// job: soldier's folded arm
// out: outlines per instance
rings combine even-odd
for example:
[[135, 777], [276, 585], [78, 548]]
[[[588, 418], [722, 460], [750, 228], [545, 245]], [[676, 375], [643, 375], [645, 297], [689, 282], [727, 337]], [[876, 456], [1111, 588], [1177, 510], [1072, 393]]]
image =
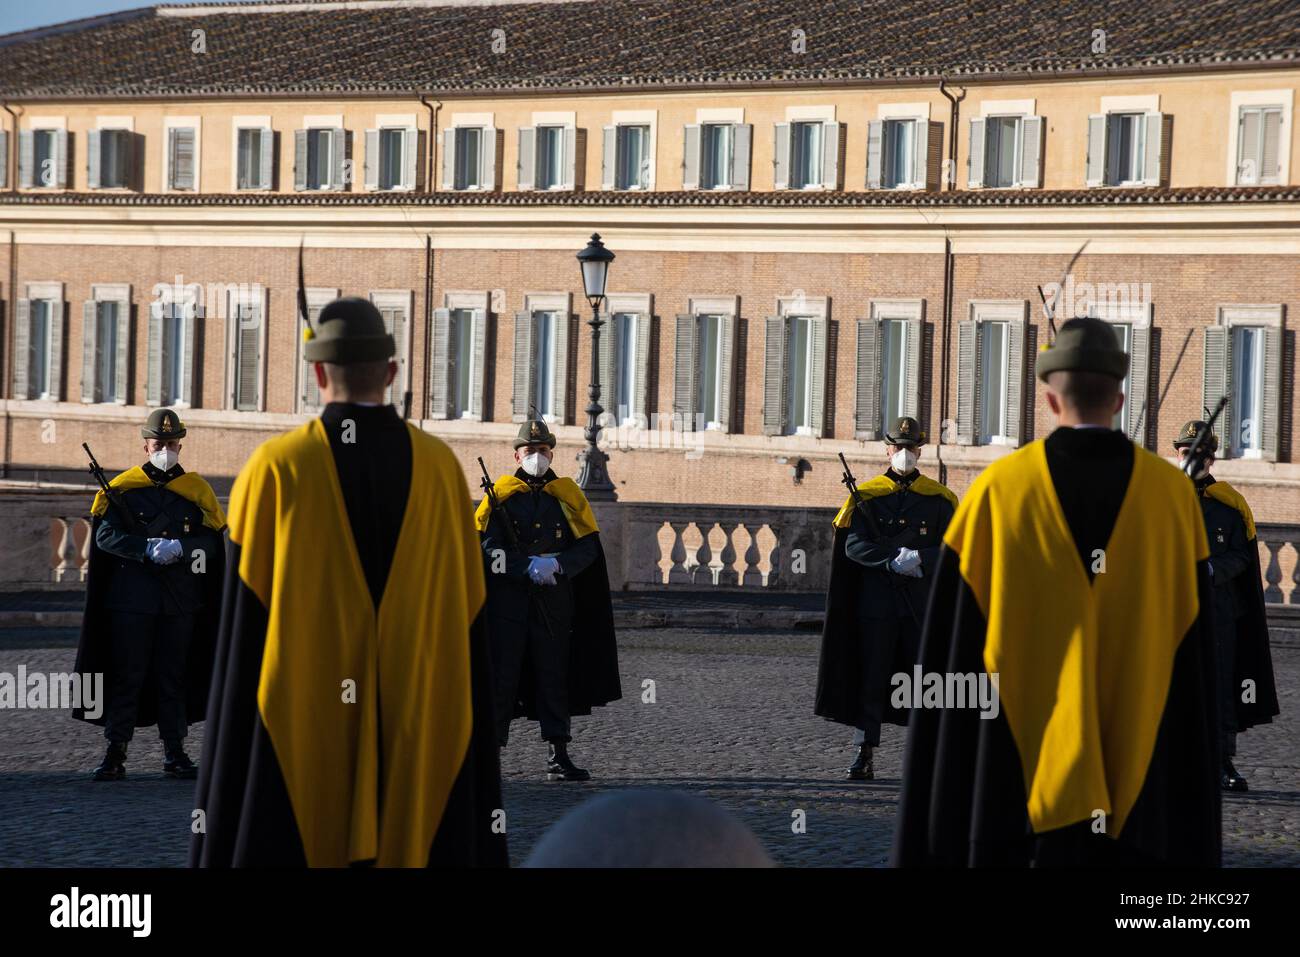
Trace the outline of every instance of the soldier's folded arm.
[[95, 536], [95, 543], [102, 550], [117, 557], [143, 563], [146, 559], [147, 540], [146, 536], [134, 534], [126, 531], [122, 526], [122, 520], [116, 507], [110, 506], [104, 514], [103, 519], [99, 524]]
[[587, 569], [594, 562], [598, 555], [596, 534], [589, 534], [577, 540], [572, 546], [556, 554], [560, 566], [561, 572], [570, 577], [576, 576]]
[[179, 538], [182, 548], [181, 561], [189, 563], [194, 559], [196, 551], [202, 551], [209, 559], [220, 550], [224, 550], [223, 536], [205, 525], [200, 528], [197, 533]]
[[886, 545], [871, 538], [867, 530], [865, 519], [858, 512], [852, 516], [850, 529], [845, 542], [845, 553], [847, 557], [861, 565], [887, 571], [887, 565], [898, 553], [897, 546]]
[[494, 568], [497, 553], [502, 551], [506, 555], [505, 576], [527, 579], [530, 556], [511, 548], [501, 525], [503, 520], [500, 513], [494, 512], [488, 522], [487, 528], [480, 541], [487, 563], [488, 573], [502, 574]]

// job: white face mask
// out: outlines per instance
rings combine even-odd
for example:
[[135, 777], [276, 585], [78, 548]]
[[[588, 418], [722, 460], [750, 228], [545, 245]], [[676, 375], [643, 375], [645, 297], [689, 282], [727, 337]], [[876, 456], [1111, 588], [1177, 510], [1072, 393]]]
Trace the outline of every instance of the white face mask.
[[915, 468], [918, 458], [917, 453], [911, 449], [900, 449], [891, 456], [890, 461], [894, 471], [901, 475], [906, 475], [911, 473]]
[[[1209, 465], [1207, 461], [1201, 468], [1191, 475], [1194, 480], [1199, 480], [1209, 475]], [[1184, 472], [1188, 472], [1189, 456], [1185, 455], [1180, 455], [1180, 466]]]
[[534, 452], [523, 457], [521, 464], [523, 469], [530, 475], [534, 477], [539, 477], [545, 474], [551, 463], [551, 459], [548, 455], [538, 452]]
[[149, 459], [152, 464], [158, 469], [162, 471], [168, 471], [177, 464], [179, 456], [176, 450], [164, 448], [150, 454]]

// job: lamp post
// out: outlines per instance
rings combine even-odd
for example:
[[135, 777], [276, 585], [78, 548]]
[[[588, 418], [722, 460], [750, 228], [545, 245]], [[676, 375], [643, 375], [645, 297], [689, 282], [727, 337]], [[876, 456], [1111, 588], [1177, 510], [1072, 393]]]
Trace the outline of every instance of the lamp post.
[[579, 466], [577, 483], [590, 501], [614, 501], [618, 497], [607, 470], [608, 456], [598, 448], [599, 418], [603, 411], [600, 401], [601, 390], [600, 375], [600, 328], [604, 324], [600, 314], [600, 307], [605, 295], [609, 265], [615, 257], [602, 243], [598, 234], [593, 234], [587, 246], [577, 254], [581, 269], [584, 293], [592, 308], [592, 317], [588, 323], [591, 329], [591, 372], [588, 404], [586, 408], [588, 420], [584, 435], [587, 443], [578, 455]]

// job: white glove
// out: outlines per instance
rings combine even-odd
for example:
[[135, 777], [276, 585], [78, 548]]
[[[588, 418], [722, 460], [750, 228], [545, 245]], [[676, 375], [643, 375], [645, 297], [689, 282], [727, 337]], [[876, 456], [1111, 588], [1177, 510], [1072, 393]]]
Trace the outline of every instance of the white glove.
[[922, 577], [921, 560], [918, 550], [906, 548], [900, 548], [895, 558], [890, 560], [888, 567], [897, 574], [913, 577]]
[[528, 570], [529, 577], [536, 584], [556, 585], [555, 575], [561, 571], [558, 560], [553, 557], [537, 556], [530, 559]]
[[168, 564], [180, 560], [183, 556], [183, 544], [178, 540], [173, 539], [166, 541], [165, 545], [171, 557]]
[[146, 548], [146, 557], [157, 564], [168, 564], [175, 560], [171, 547], [173, 540], [158, 538], [148, 538]]

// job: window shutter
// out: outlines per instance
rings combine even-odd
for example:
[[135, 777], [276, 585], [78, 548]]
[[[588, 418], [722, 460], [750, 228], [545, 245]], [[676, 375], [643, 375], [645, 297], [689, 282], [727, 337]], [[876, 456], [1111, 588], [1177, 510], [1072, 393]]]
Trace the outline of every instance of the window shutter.
[[128, 380], [131, 321], [131, 308], [128, 300], [120, 300], [117, 304], [115, 371], [115, 393], [112, 397], [105, 396], [105, 400], [110, 398], [118, 404], [129, 404], [130, 398]]
[[236, 347], [236, 386], [235, 409], [242, 411], [257, 411], [259, 407], [259, 388], [261, 321], [261, 308], [259, 304], [248, 304], [237, 309]]
[[733, 128], [733, 149], [731, 169], [731, 182], [733, 190], [748, 191], [750, 187], [752, 139], [752, 124], [736, 124]]
[[774, 129], [774, 189], [789, 189], [789, 182], [791, 142], [791, 129], [789, 123], [777, 123]]
[[[300, 393], [300, 412], [314, 413], [319, 411], [321, 407], [321, 401], [319, 389], [315, 374], [314, 364], [306, 359], [303, 347], [303, 341], [299, 335], [299, 353], [301, 358], [302, 372], [302, 387]], [[311, 305], [309, 300], [307, 311], [312, 327], [316, 327], [321, 307]]]
[[1261, 444], [1262, 456], [1265, 461], [1277, 462], [1279, 453], [1282, 371], [1282, 329], [1276, 325], [1265, 329], [1264, 334], [1265, 343], [1263, 364], [1262, 405], [1262, 425]]
[[970, 125], [968, 167], [968, 188], [975, 189], [983, 187], [985, 156], [985, 118], [971, 118]]
[[500, 151], [502, 132], [492, 126], [483, 130], [484, 141], [480, 155], [483, 163], [481, 183], [485, 189], [494, 190], [500, 190], [498, 178], [500, 170]]
[[307, 189], [308, 131], [304, 130], [296, 130], [294, 134], [295, 138], [294, 183], [294, 189], [300, 191]]
[[261, 135], [259, 139], [260, 152], [259, 161], [259, 187], [265, 189], [274, 189], [274, 149], [275, 135], [270, 127], [261, 129]]
[[1020, 445], [1024, 431], [1023, 425], [1025, 408], [1025, 365], [1026, 323], [1020, 320], [1008, 322], [1008, 367], [1006, 381], [1006, 399], [1007, 435], [1016, 447]]
[[381, 163], [379, 154], [380, 150], [380, 138], [378, 129], [366, 129], [365, 134], [365, 150], [363, 171], [365, 188], [371, 191], [379, 188], [379, 171]]
[[31, 188], [34, 183], [33, 167], [34, 163], [34, 134], [30, 131], [20, 131], [18, 135], [18, 185], [23, 188]]
[[822, 184], [825, 189], [836, 190], [841, 189], [841, 173], [843, 166], [843, 155], [846, 143], [843, 134], [843, 124], [830, 122], [824, 124], [823, 149]]
[[876, 120], [868, 122], [867, 158], [866, 189], [881, 189], [883, 173], [883, 135], [884, 125], [882, 120]]
[[9, 133], [5, 130], [0, 130], [0, 188], [8, 188], [9, 146]]
[[53, 185], [57, 188], [63, 189], [68, 187], [72, 156], [69, 147], [69, 133], [65, 130], [56, 130], [54, 139], [55, 145], [54, 181]]
[[97, 343], [98, 309], [95, 300], [85, 300], [83, 304], [81, 394], [81, 400], [87, 403], [100, 402], [102, 384], [98, 380]]
[[814, 436], [823, 437], [827, 415], [827, 394], [826, 390], [827, 370], [827, 356], [829, 344], [829, 322], [825, 317], [813, 319], [811, 333], [812, 344], [811, 367], [811, 424]]
[[1280, 160], [1282, 144], [1281, 134], [1282, 112], [1277, 109], [1270, 109], [1263, 112], [1263, 125], [1262, 146], [1260, 152], [1258, 181], [1260, 185], [1279, 185], [1281, 171]]
[[1172, 116], [1156, 112], [1145, 114], [1144, 120], [1146, 127], [1146, 143], [1145, 147], [1143, 185], [1152, 186], [1162, 186], [1168, 183], [1168, 153], [1170, 124], [1165, 121], [1172, 120]]
[[763, 430], [765, 435], [783, 435], [786, 428], [786, 379], [785, 370], [787, 345], [786, 340], [786, 320], [782, 317], [766, 317], [764, 380]]
[[976, 440], [978, 360], [978, 334], [977, 323], [972, 320], [958, 322], [958, 388], [957, 411], [957, 440], [959, 444], [974, 445]]
[[923, 119], [912, 120], [914, 131], [914, 139], [916, 146], [914, 153], [914, 167], [912, 172], [910, 186], [920, 189], [925, 189], [927, 182], [931, 136], [928, 121]]
[[683, 174], [682, 188], [688, 190], [698, 189], [700, 185], [699, 181], [701, 153], [701, 127], [697, 124], [686, 124], [684, 128], [684, 137], [683, 158], [682, 162]]
[[1150, 375], [1150, 326], [1133, 323], [1130, 333], [1130, 356], [1127, 403], [1129, 411], [1129, 439], [1146, 448], [1149, 439], [1147, 423], [1150, 419], [1151, 407], [1148, 402]]
[[925, 189], [935, 191], [941, 189], [941, 179], [943, 175], [943, 123], [935, 121], [921, 121], [923, 125], [928, 125], [927, 142], [927, 163], [926, 176], [923, 184]]
[[452, 403], [451, 399], [454, 379], [453, 364], [450, 347], [451, 310], [444, 308], [438, 308], [433, 311], [430, 382], [430, 418], [435, 419], [445, 419], [450, 416]]
[[49, 339], [50, 359], [49, 396], [54, 401], [62, 401], [63, 396], [62, 381], [62, 366], [65, 311], [64, 303], [61, 298], [51, 303], [50, 312], [50, 330]]
[[404, 402], [404, 396], [407, 386], [408, 324], [408, 314], [405, 308], [387, 308], [381, 310], [387, 330], [393, 337], [396, 351], [394, 357], [398, 367], [396, 375], [387, 390], [386, 401], [398, 407], [399, 413]]
[[101, 148], [102, 132], [98, 130], [90, 130], [87, 134], [87, 156], [88, 188], [93, 189], [99, 188], [101, 183]]
[[488, 394], [486, 386], [486, 367], [488, 314], [483, 310], [473, 310], [474, 334], [472, 356], [474, 381], [474, 386], [470, 396], [470, 414], [480, 419], [484, 417]]
[[1021, 158], [1016, 186], [1023, 188], [1039, 188], [1042, 184], [1042, 152], [1045, 125], [1042, 116], [1025, 116], [1020, 124]]
[[[202, 306], [192, 302], [182, 307], [183, 323], [183, 348], [182, 381], [180, 385], [181, 399], [186, 405], [193, 405], [195, 398], [195, 367], [197, 318], [201, 313]], [[169, 348], [164, 344], [163, 362], [169, 362], [171, 349], [177, 348], [173, 342]]]
[[606, 313], [600, 313], [604, 324], [601, 328], [599, 347], [599, 372], [601, 388], [600, 402], [605, 413], [612, 413], [618, 417], [615, 421], [621, 421], [620, 411], [617, 407], [616, 391], [614, 387], [615, 377], [616, 359], [621, 358], [618, 354], [613, 315]]
[[515, 313], [512, 401], [512, 421], [523, 422], [528, 418], [529, 404], [533, 401], [535, 384], [535, 361], [533, 355], [533, 316], [527, 311]]
[[1104, 185], [1106, 175], [1107, 117], [1102, 113], [1089, 116], [1086, 155], [1086, 186], [1095, 187]]
[[119, 159], [119, 168], [121, 176], [121, 181], [114, 185], [139, 191], [141, 187], [142, 163], [137, 163], [141, 153], [136, 149], [137, 141], [137, 134], [127, 131], [118, 131], [115, 135], [115, 144]]
[[632, 400], [632, 414], [643, 427], [648, 427], [649, 390], [650, 338], [653, 316], [648, 314], [638, 314], [636, 322], [636, 367], [634, 371], [634, 384]]
[[443, 132], [442, 166], [442, 189], [452, 191], [455, 187], [455, 164], [456, 128], [449, 128]]
[[602, 189], [611, 190], [615, 188], [617, 159], [617, 128], [613, 126], [605, 126], [603, 130], [602, 159]]
[[17, 303], [14, 345], [15, 356], [13, 386], [13, 399], [27, 399], [31, 397], [29, 393], [29, 370], [31, 362], [30, 309], [30, 299], [20, 298]]
[[570, 392], [570, 373], [569, 368], [571, 316], [566, 312], [557, 312], [555, 317], [554, 350], [554, 366], [553, 413], [561, 424], [568, 423], [568, 404]]
[[351, 157], [351, 133], [342, 127], [332, 129], [331, 142], [331, 149], [333, 169], [330, 189], [336, 191], [350, 191], [351, 186], [348, 162]]
[[179, 190], [193, 190], [195, 186], [195, 130], [191, 128], [171, 128], [169, 132], [171, 139], [170, 157], [172, 165], [170, 170], [171, 188]]
[[563, 133], [564, 153], [564, 171], [562, 185], [565, 190], [574, 190], [579, 188], [580, 177], [579, 172], [579, 131], [574, 127], [564, 127]]
[[424, 179], [426, 141], [425, 133], [413, 127], [404, 131], [402, 139], [403, 143], [403, 187], [410, 190], [421, 191], [425, 188]]
[[1259, 143], [1260, 111], [1256, 109], [1243, 109], [1240, 113], [1238, 128], [1239, 156], [1237, 171], [1237, 185], [1257, 185], [1260, 178], [1259, 157]]
[[517, 185], [520, 190], [534, 189], [536, 182], [536, 132], [535, 128], [519, 128], [518, 135]]
[[925, 356], [923, 348], [923, 319], [914, 319], [906, 322], [906, 363], [907, 387], [904, 398], [905, 414], [920, 421], [924, 397], [923, 380], [923, 372], [925, 364]]
[[683, 431], [694, 431], [696, 426], [698, 319], [694, 314], [678, 314], [676, 318], [673, 415], [680, 421], [679, 429]]
[[[1233, 423], [1230, 370], [1230, 331], [1227, 327], [1215, 325], [1204, 328], [1204, 335], [1202, 406], [1213, 409], [1224, 395], [1228, 400], [1221, 415], [1222, 422]], [[1224, 444], [1231, 448], [1231, 441]]]
[[874, 319], [857, 320], [855, 387], [855, 437], [864, 440], [878, 440], [881, 414], [879, 402], [880, 388], [879, 322]]
[[738, 321], [735, 315], [722, 316], [720, 323], [719, 374], [720, 380], [718, 416], [723, 432], [732, 432], [733, 385], [736, 373], [736, 360], [734, 349]]
[[156, 407], [162, 404], [163, 349], [164, 327], [163, 323], [164, 307], [161, 303], [151, 302], [150, 307], [147, 353], [146, 404]]

